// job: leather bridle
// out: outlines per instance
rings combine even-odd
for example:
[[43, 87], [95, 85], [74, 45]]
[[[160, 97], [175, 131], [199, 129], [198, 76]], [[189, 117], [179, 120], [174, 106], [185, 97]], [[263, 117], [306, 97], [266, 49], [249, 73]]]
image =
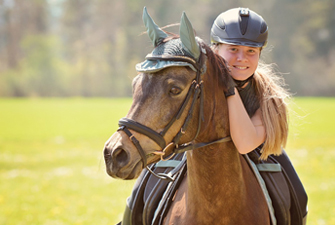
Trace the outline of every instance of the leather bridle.
[[[145, 58], [148, 60], [158, 60], [181, 61], [192, 64], [196, 70], [196, 76], [192, 83], [184, 100], [176, 115], [172, 119], [163, 130], [159, 133], [146, 126], [128, 118], [121, 118], [119, 121], [119, 127], [118, 131], [124, 131], [128, 136], [138, 151], [142, 159], [143, 165], [148, 171], [158, 178], [172, 181], [174, 179], [166, 174], [156, 174], [147, 166], [147, 156], [136, 137], [131, 133], [129, 129], [133, 130], [148, 137], [157, 143], [162, 149], [151, 154], [161, 155], [161, 160], [168, 160], [175, 154], [202, 147], [212, 144], [226, 142], [231, 140], [230, 136], [225, 137], [212, 142], [204, 143], [192, 143], [196, 139], [200, 132], [201, 126], [201, 122], [204, 121], [204, 105], [203, 82], [200, 76], [206, 72], [205, 63], [200, 60], [197, 62], [191, 58], [183, 56], [173, 56], [169, 57], [163, 56], [152, 56], [150, 55]], [[182, 136], [186, 131], [193, 114], [196, 103], [198, 100], [200, 101], [199, 108], [198, 127], [195, 135], [191, 142], [183, 144], [178, 144]], [[189, 107], [188, 113], [180, 130], [169, 144], [166, 143], [164, 136], [175, 121], [179, 119], [184, 111], [190, 100], [192, 95], [193, 96], [190, 108]], [[167, 153], [172, 155], [165, 158], [164, 157]], [[198, 57], [200, 59], [206, 57]], [[169, 153], [170, 149], [172, 153]]]

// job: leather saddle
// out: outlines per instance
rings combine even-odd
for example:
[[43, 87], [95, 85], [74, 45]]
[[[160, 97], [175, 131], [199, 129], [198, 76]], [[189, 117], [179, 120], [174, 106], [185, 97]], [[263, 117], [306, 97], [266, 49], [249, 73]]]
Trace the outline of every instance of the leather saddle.
[[[174, 180], [172, 183], [167, 180], [160, 179], [154, 176], [146, 170], [143, 170], [135, 184], [131, 195], [127, 200], [126, 208], [124, 212], [123, 219], [118, 225], [158, 225], [162, 224], [163, 220], [167, 213], [172, 201], [173, 196], [181, 183], [187, 170], [186, 153], [179, 153], [171, 159], [167, 161], [160, 161], [152, 165], [150, 169], [157, 173], [165, 173], [170, 175]], [[307, 195], [296, 173], [285, 152], [284, 153], [286, 158], [278, 160], [277, 157], [270, 156], [267, 161], [260, 161], [259, 158], [260, 153], [256, 150], [248, 154], [249, 159], [256, 165], [260, 175], [264, 181], [269, 196], [270, 196], [276, 220], [272, 220], [272, 225], [305, 225], [307, 214]]]

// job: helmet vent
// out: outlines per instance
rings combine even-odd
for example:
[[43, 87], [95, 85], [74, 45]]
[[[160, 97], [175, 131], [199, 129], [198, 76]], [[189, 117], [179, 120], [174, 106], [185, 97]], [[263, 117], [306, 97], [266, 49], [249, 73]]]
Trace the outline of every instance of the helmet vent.
[[266, 44], [268, 36], [268, 27], [266, 23], [262, 17], [253, 11], [248, 8], [243, 8], [234, 8], [226, 11], [220, 14], [215, 20], [212, 26], [211, 31], [211, 43], [217, 43], [236, 44], [246, 46], [258, 47], [262, 47]]
[[260, 32], [262, 33], [266, 32], [268, 28], [266, 23], [263, 22], [261, 25], [261, 29]]
[[249, 9], [247, 8], [241, 8], [240, 11], [240, 16], [243, 17], [244, 16], [249, 17]]
[[240, 25], [240, 29], [243, 36], [246, 33], [248, 25], [249, 15], [249, 9], [247, 8], [241, 8], [239, 12], [240, 16], [239, 17]]
[[225, 30], [226, 26], [225, 27], [225, 23], [222, 19], [221, 23], [220, 23], [217, 25], [221, 28], [219, 29]]

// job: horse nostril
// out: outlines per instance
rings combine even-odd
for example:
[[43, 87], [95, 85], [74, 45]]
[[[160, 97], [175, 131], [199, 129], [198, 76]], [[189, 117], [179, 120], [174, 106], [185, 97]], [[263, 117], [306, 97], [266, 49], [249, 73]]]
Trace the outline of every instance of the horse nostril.
[[125, 166], [128, 162], [128, 155], [124, 149], [120, 148], [119, 148], [115, 150], [112, 155], [113, 161], [117, 163], [120, 166], [118, 167], [122, 167]]

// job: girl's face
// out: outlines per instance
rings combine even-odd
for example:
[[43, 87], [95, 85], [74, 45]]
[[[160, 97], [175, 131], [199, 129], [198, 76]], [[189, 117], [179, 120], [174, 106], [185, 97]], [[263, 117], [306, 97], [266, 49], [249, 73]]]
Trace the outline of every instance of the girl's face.
[[255, 72], [258, 65], [261, 49], [260, 47], [252, 47], [237, 45], [220, 44], [218, 47], [217, 53], [221, 56], [227, 61], [232, 77], [236, 80], [245, 80], [251, 76]]

